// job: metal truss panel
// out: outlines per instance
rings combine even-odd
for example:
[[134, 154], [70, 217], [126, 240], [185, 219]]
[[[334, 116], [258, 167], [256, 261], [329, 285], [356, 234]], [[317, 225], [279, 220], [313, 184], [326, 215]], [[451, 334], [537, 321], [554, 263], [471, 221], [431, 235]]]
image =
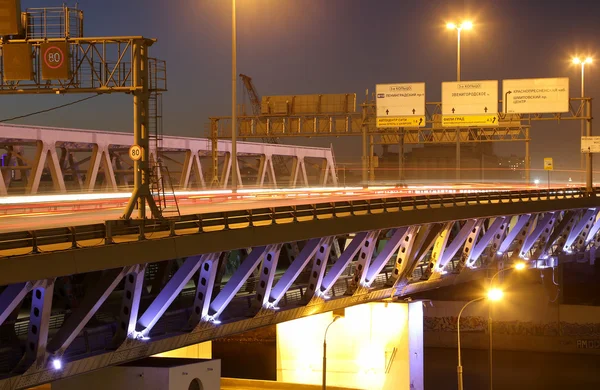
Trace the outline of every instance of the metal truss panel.
[[458, 251], [460, 247], [462, 247], [469, 236], [470, 235], [478, 231], [473, 232], [474, 229], [479, 230], [475, 228], [478, 223], [478, 220], [467, 220], [462, 227], [456, 236], [452, 241], [447, 247], [440, 261], [440, 265], [443, 270], [449, 261], [455, 256]]
[[569, 210], [563, 213], [562, 218], [559, 223], [553, 231], [538, 255], [542, 257], [547, 256], [554, 246], [557, 245], [558, 250], [562, 252], [562, 244], [566, 239], [571, 229], [575, 224], [576, 220], [580, 214], [580, 210]]
[[509, 231], [505, 238], [500, 245], [498, 251], [500, 255], [504, 254], [509, 248], [519, 234], [522, 234], [522, 231], [525, 227], [531, 218], [531, 214], [526, 214], [518, 216], [517, 222]]
[[358, 232], [354, 237], [350, 243], [342, 253], [339, 259], [335, 263], [324, 277], [319, 291], [321, 295], [325, 295], [338, 279], [344, 270], [357, 254], [362, 246], [368, 235], [368, 232]]
[[49, 326], [54, 290], [54, 280], [46, 280], [39, 283], [33, 291], [28, 332], [28, 338], [25, 350], [25, 354], [22, 359], [17, 370], [27, 369], [32, 364], [38, 369], [44, 367], [46, 360], [46, 346], [48, 342], [48, 336]]
[[408, 229], [407, 227], [403, 227], [396, 229], [394, 229], [391, 236], [380, 253], [376, 257], [366, 271], [366, 277], [365, 275], [363, 286], [368, 287], [372, 284], [375, 279], [389, 261], [394, 255], [400, 246], [402, 240]]
[[473, 227], [469, 233], [465, 241], [462, 251], [459, 263], [460, 268], [466, 265], [471, 268], [474, 264], [476, 260], [472, 260], [472, 251], [475, 244], [479, 235], [485, 219], [479, 219]]
[[202, 261], [202, 256], [193, 256], [187, 258], [181, 266], [171, 278], [142, 315], [137, 322], [136, 331], [141, 332], [143, 336], [147, 336], [150, 331], [180, 292], [196, 272], [201, 265]]
[[260, 276], [256, 286], [256, 293], [255, 297], [257, 305], [262, 308], [268, 308], [269, 302], [269, 298], [272, 288], [282, 245], [283, 244], [277, 244], [273, 245], [270, 245], [265, 251], [262, 261], [262, 265], [260, 269]]
[[144, 278], [146, 267], [145, 263], [135, 267], [125, 276], [125, 280], [123, 288], [123, 295], [121, 299], [121, 305], [119, 313], [119, 321], [117, 325], [117, 329], [113, 338], [113, 347], [117, 347], [123, 343], [128, 337], [133, 338], [138, 318], [140, 302], [142, 294]]
[[314, 255], [312, 267], [307, 288], [303, 299], [305, 302], [309, 302], [314, 298], [320, 296], [321, 287], [333, 244], [338, 240], [334, 237], [325, 237], [320, 240], [318, 248]]
[[235, 295], [241, 288], [258, 265], [265, 253], [266, 246], [253, 248], [248, 256], [240, 265], [233, 275], [214, 300], [210, 304], [208, 316], [215, 319], [220, 315]]
[[[73, 173], [73, 166], [67, 168], [65, 164], [61, 164], [56, 151], [56, 145], [71, 145], [79, 151], [90, 151], [91, 155], [83, 188], [87, 190], [94, 189], [98, 173], [101, 167], [104, 171], [106, 183], [111, 190], [117, 190], [117, 177], [122, 185], [126, 175], [122, 172], [114, 173], [110, 155], [124, 155], [133, 141], [133, 135], [115, 132], [31, 126], [0, 125], [0, 141], [9, 141], [15, 145], [37, 143], [37, 149], [27, 189], [27, 194], [37, 194], [43, 168], [48, 164], [56, 192], [65, 192], [64, 175]], [[335, 164], [331, 148], [321, 148], [279, 144], [275, 145], [251, 142], [237, 142], [237, 152], [241, 155], [272, 156], [274, 155], [292, 157], [300, 162], [293, 175], [295, 184], [308, 185], [308, 179], [304, 162], [304, 158], [319, 158], [327, 161], [329, 170], [335, 169]], [[205, 138], [193, 138], [164, 136], [160, 152], [181, 152], [185, 154], [180, 181], [181, 188], [190, 190], [192, 173], [195, 177], [197, 187], [206, 188], [200, 156], [211, 152], [211, 142]], [[217, 140], [216, 147], [218, 153], [231, 153], [231, 142], [227, 140]], [[226, 159], [222, 174], [229, 177], [230, 160]], [[266, 171], [273, 179], [275, 173], [271, 165]], [[4, 193], [2, 186], [5, 182], [0, 179], [0, 195]], [[337, 186], [336, 176], [332, 178]], [[9, 177], [11, 171], [7, 170]], [[132, 169], [129, 175], [133, 175]]]
[[481, 257], [481, 256], [489, 244], [490, 248], [489, 258], [495, 258], [499, 249], [501, 243], [507, 233], [510, 217], [497, 217], [478, 243], [476, 245], [471, 255], [472, 259], [476, 260]]
[[537, 225], [538, 218], [540, 217], [540, 214], [536, 214], [531, 216], [530, 220], [526, 222], [522, 229], [518, 233], [513, 242], [509, 247], [509, 250], [512, 251], [512, 256], [513, 258], [517, 257], [521, 250], [528, 235], [531, 234]]
[[419, 226], [410, 226], [403, 235], [395, 264], [395, 268], [393, 272], [393, 276], [397, 281], [401, 276], [408, 265], [414, 242], [418, 232], [419, 232], [420, 228]]
[[191, 328], [195, 328], [208, 314], [210, 304], [215, 284], [217, 272], [223, 253], [215, 253], [203, 256], [202, 264], [200, 268], [200, 272], [195, 294], [193, 309], [191, 316], [188, 322]]
[[[576, 240], [583, 232], [587, 235], [587, 233], [592, 226], [596, 218], [597, 213], [597, 209], [593, 208], [585, 211], [583, 215], [577, 224], [573, 228], [569, 233], [568, 237], [563, 246], [563, 250], [568, 252], [574, 249], [574, 244]], [[583, 237], [581, 240], [583, 241]]]
[[0, 325], [2, 325], [15, 309], [23, 299], [31, 290], [33, 287], [32, 283], [18, 283], [16, 284], [10, 285], [5, 288], [0, 295]]
[[131, 271], [131, 267], [127, 267], [120, 269], [113, 269], [105, 271], [96, 283], [88, 288], [81, 304], [68, 318], [48, 344], [47, 351], [53, 354], [62, 355], [100, 307], [120, 282], [125, 275]]
[[422, 279], [436, 278], [440, 276], [443, 269], [445, 265], [440, 264], [440, 259], [443, 255], [445, 251], [450, 234], [455, 222], [453, 221], [445, 224], [440, 234], [435, 241], [430, 261], [428, 266], [425, 270], [423, 276], [422, 274]]
[[269, 303], [274, 306], [277, 306], [279, 302], [293, 283], [297, 278], [305, 267], [306, 267], [317, 251], [322, 245], [327, 245], [331, 238], [323, 238], [321, 239], [312, 239], [307, 242], [297, 257], [292, 261], [291, 265], [287, 268], [282, 276], [271, 290], [269, 299]]
[[[597, 217], [597, 218], [592, 227], [588, 233], [586, 239], [586, 243], [592, 241], [600, 229], [600, 217]], [[1, 324], [1, 320], [0, 322]]]
[[375, 248], [377, 244], [377, 240], [380, 233], [381, 232], [376, 230], [368, 233], [366, 238], [361, 246], [360, 252], [357, 261], [355, 265], [355, 270], [353, 278], [353, 288], [355, 289], [360, 286], [364, 285], [368, 269], [369, 269], [372, 258], [373, 253]]
[[411, 275], [418, 263], [423, 261], [424, 256], [427, 254], [432, 247], [436, 239], [443, 229], [444, 225], [440, 223], [435, 224], [430, 224], [420, 229], [412, 249], [410, 257], [410, 262], [409, 267], [405, 273], [405, 277]]
[[530, 256], [528, 254], [535, 243], [542, 234], [543, 233], [549, 233], [553, 226], [556, 219], [554, 213], [550, 212], [551, 213], [547, 213], [541, 218], [538, 216], [537, 224], [535, 228], [526, 238], [518, 256], [526, 260], [528, 260]]

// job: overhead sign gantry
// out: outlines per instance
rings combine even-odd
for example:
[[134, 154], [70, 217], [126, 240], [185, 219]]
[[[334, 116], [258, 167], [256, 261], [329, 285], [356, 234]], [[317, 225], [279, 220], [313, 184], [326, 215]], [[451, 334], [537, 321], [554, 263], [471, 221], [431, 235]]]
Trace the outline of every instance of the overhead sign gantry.
[[[161, 213], [150, 191], [151, 168], [150, 163], [150, 94], [159, 91], [166, 91], [166, 62], [149, 57], [149, 49], [157, 40], [140, 36], [132, 36], [91, 38], [83, 37], [83, 20], [76, 19], [78, 28], [70, 27], [72, 10], [69, 6], [47, 9], [42, 15], [56, 15], [56, 20], [45, 17], [37, 19], [34, 14], [26, 19], [32, 24], [26, 29], [8, 39], [0, 41], [2, 60], [0, 66], [0, 95], [94, 93], [98, 94], [121, 93], [133, 94], [134, 104], [134, 145], [138, 145], [140, 152], [139, 159], [134, 161], [134, 191], [122, 217], [128, 220], [137, 206], [139, 218], [146, 218], [146, 205], [155, 217], [160, 217]], [[56, 22], [61, 28], [51, 38], [43, 34], [56, 27]], [[75, 9], [82, 18], [84, 13]]]

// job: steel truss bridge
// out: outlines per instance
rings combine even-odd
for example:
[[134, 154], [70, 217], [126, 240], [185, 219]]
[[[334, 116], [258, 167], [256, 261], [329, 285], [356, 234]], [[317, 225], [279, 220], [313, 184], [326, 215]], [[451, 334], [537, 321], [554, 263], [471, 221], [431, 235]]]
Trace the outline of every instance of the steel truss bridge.
[[[3, 125], [0, 129], [0, 150], [5, 150], [4, 165], [0, 171], [0, 195], [12, 194], [11, 187], [17, 177], [24, 180], [26, 184], [21, 192], [28, 194], [39, 194], [43, 172], [47, 169], [54, 193], [64, 193], [68, 191], [91, 191], [101, 189], [113, 191], [132, 185], [134, 175], [133, 162], [129, 159], [128, 150], [134, 141], [132, 134], [114, 132], [27, 126]], [[291, 187], [317, 185], [338, 185], [332, 149], [321, 148], [242, 142], [238, 144], [238, 159], [253, 158], [252, 167], [256, 169], [256, 178], [250, 182], [238, 168], [238, 183], [259, 187], [284, 185]], [[205, 179], [205, 174], [211, 171], [212, 144], [208, 139], [164, 136], [157, 157], [154, 149], [150, 154], [152, 160], [160, 159], [169, 166], [176, 186], [181, 190], [207, 188], [211, 183]], [[221, 187], [226, 188], [231, 172], [231, 141], [219, 141], [216, 149], [220, 157], [219, 170]], [[272, 160], [275, 155], [288, 159], [291, 169], [285, 174], [276, 170]], [[311, 162], [319, 165], [317, 180], [309, 180], [310, 172], [307, 167]]]
[[[0, 389], [20, 389], [212, 339], [360, 303], [408, 296], [414, 293], [483, 277], [491, 267], [505, 267], [516, 259], [526, 260], [531, 268], [555, 267], [559, 262], [592, 260], [600, 243], [600, 200], [596, 193], [577, 188], [569, 189], [428, 195], [333, 202], [192, 215], [176, 220], [120, 220], [91, 225], [0, 234], [0, 306], [1, 342], [0, 353]], [[83, 280], [85, 292], [76, 303], [77, 294], [69, 289], [75, 279]], [[59, 371], [52, 368], [53, 359], [62, 359], [64, 366]]]

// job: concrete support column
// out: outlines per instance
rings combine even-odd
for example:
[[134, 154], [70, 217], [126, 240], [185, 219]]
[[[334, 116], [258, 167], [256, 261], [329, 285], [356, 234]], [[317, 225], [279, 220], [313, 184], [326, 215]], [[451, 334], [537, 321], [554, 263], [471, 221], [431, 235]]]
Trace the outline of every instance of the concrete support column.
[[[345, 318], [332, 324], [327, 335], [327, 385], [352, 388], [375, 389], [393, 389], [420, 390], [424, 389], [423, 371], [423, 308], [421, 302], [405, 303], [390, 303], [376, 302], [345, 308]], [[334, 314], [330, 312], [283, 323], [277, 325], [277, 380], [282, 382], [318, 385], [322, 383], [322, 363], [323, 339], [326, 327], [330, 324]]]

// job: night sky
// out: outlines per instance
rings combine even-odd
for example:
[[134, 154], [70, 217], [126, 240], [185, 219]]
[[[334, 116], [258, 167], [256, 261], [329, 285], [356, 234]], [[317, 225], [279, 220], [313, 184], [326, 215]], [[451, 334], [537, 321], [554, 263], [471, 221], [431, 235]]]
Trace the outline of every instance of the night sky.
[[[456, 76], [456, 33], [445, 28], [446, 22], [468, 19], [474, 22], [474, 29], [462, 34], [462, 80], [477, 80], [513, 78], [570, 77], [571, 97], [580, 96], [580, 69], [569, 62], [572, 55], [592, 55], [600, 62], [600, 1], [592, 0], [276, 0], [238, 0], [238, 73], [250, 74], [260, 95], [328, 93], [356, 93], [360, 104], [367, 88], [373, 92], [376, 83], [427, 82], [427, 101], [439, 100], [442, 81], [454, 81]], [[230, 115], [231, 29], [231, 0], [83, 0], [78, 2], [85, 14], [85, 32], [86, 36], [141, 35], [157, 38], [159, 42], [151, 48], [151, 55], [168, 60], [168, 90], [164, 99], [165, 135], [203, 136], [209, 115]], [[34, 117], [20, 123], [125, 131], [131, 131], [131, 96], [108, 95], [59, 111]], [[555, 169], [576, 168], [579, 164], [579, 122], [539, 123], [532, 124], [532, 167], [541, 167], [543, 157], [554, 157]], [[23, 114], [81, 98], [77, 96], [3, 96], [0, 118]], [[360, 138], [347, 139], [297, 140], [291, 142], [309, 145], [328, 145], [333, 141], [337, 160], [359, 162]], [[586, 67], [586, 94], [595, 97], [599, 89], [597, 64]], [[497, 154], [524, 154], [523, 143], [495, 145]], [[41, 0], [21, 0], [22, 8], [60, 5], [59, 1]]]

